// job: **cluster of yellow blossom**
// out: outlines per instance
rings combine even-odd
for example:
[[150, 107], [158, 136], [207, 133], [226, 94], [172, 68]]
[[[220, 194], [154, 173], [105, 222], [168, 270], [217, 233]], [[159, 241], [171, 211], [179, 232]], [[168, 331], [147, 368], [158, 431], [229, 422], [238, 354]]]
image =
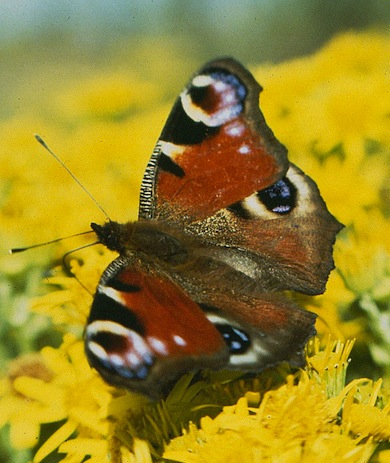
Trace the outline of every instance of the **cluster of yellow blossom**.
[[[390, 403], [381, 410], [375, 407], [378, 398], [381, 382], [374, 383], [365, 379], [356, 380], [344, 387], [343, 378], [351, 345], [333, 344], [329, 343], [326, 350], [308, 358], [308, 370], [312, 372], [299, 374], [299, 381], [291, 375], [286, 378], [286, 384], [277, 389], [266, 392], [263, 397], [257, 397], [252, 393], [248, 393], [233, 406], [224, 407], [223, 411], [214, 419], [207, 416], [201, 419], [199, 429], [192, 423], [181, 437], [173, 439], [167, 447], [164, 454], [167, 459], [184, 463], [237, 461], [270, 463], [276, 461], [293, 463], [341, 461], [351, 463], [362, 463], [368, 461], [375, 448], [374, 440], [388, 439], [390, 431]], [[336, 382], [341, 389], [329, 391], [329, 382]], [[333, 381], [329, 381], [329, 375], [333, 376]]]

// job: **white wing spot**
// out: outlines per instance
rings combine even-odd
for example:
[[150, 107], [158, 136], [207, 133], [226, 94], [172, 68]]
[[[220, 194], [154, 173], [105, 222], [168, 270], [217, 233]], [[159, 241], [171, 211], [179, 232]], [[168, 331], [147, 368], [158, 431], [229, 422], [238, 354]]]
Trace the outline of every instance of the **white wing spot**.
[[296, 167], [292, 165], [287, 172], [286, 176], [297, 188], [297, 207], [302, 213], [307, 214], [311, 213], [315, 211], [315, 203], [312, 199], [313, 194], [307, 180], [305, 182], [305, 173], [298, 171]]
[[161, 152], [162, 152], [166, 155], [172, 158], [180, 154], [184, 151], [184, 147], [180, 145], [177, 145], [173, 143], [161, 141]]
[[126, 328], [122, 325], [118, 323], [107, 320], [97, 320], [87, 325], [86, 332], [87, 337], [95, 335], [101, 332], [105, 332], [120, 336], [124, 336], [125, 337], [132, 333], [136, 334], [135, 333]]
[[127, 362], [126, 363], [131, 365], [134, 367], [135, 367], [140, 364], [141, 364], [142, 359], [143, 358], [136, 354], [138, 354], [138, 352], [131, 352], [127, 354], [126, 357]]
[[[141, 336], [133, 330], [130, 330], [118, 323], [106, 320], [97, 320], [88, 325], [86, 329], [86, 343], [88, 348], [95, 356], [103, 361], [109, 361], [117, 366], [129, 365], [132, 368], [140, 364], [142, 360], [151, 354], [149, 347]], [[100, 333], [109, 333], [116, 336], [120, 336], [126, 339], [128, 346], [127, 350], [122, 355], [108, 351], [101, 345], [91, 339]]]
[[213, 83], [214, 81], [214, 79], [209, 75], [197, 75], [192, 81], [192, 85], [196, 86], [197, 87], [204, 87], [209, 85]]
[[[215, 89], [219, 92], [223, 93], [225, 89], [229, 87], [226, 83], [220, 80], [216, 80], [214, 84]], [[229, 95], [228, 93], [227, 96]]]
[[117, 367], [122, 367], [125, 365], [125, 361], [124, 361], [123, 357], [122, 357], [118, 354], [110, 354], [109, 358], [110, 362], [114, 364]]
[[103, 347], [95, 342], [91, 341], [87, 343], [88, 349], [98, 358], [104, 361], [107, 361], [108, 359], [109, 358], [107, 353]]
[[247, 154], [250, 153], [250, 147], [247, 145], [243, 145], [238, 149], [239, 153], [243, 154]]
[[178, 335], [174, 335], [173, 338], [175, 343], [180, 346], [186, 346], [187, 344], [185, 340], [180, 336]]
[[160, 340], [154, 337], [151, 336], [147, 338], [147, 340], [152, 349], [156, 352], [162, 355], [168, 355], [168, 353], [167, 346]]
[[245, 128], [241, 122], [232, 122], [234, 123], [230, 124], [226, 127], [225, 128], [225, 132], [229, 135], [235, 137], [240, 137], [243, 133]]
[[122, 305], [125, 305], [125, 302], [122, 296], [121, 292], [118, 291], [111, 287], [106, 286], [104, 285], [100, 285], [98, 289], [100, 293], [104, 294], [116, 302]]
[[249, 366], [256, 363], [263, 358], [270, 357], [270, 352], [265, 348], [266, 342], [262, 343], [260, 339], [252, 338], [251, 342], [251, 346], [249, 350], [245, 354], [231, 355], [230, 358], [230, 363], [233, 365], [238, 365], [245, 368], [245, 364]]
[[264, 205], [258, 198], [256, 194], [253, 194], [243, 200], [242, 204], [245, 209], [250, 212], [253, 216], [269, 218], [275, 218], [274, 214], [267, 210], [267, 209]]

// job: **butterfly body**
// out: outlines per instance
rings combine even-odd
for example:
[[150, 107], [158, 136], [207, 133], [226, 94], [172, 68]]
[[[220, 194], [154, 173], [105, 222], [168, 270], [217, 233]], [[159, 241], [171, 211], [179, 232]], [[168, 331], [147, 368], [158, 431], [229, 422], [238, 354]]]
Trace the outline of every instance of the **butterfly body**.
[[177, 101], [147, 167], [141, 189], [139, 221], [120, 224], [111, 221], [103, 225], [91, 224], [100, 242], [120, 255], [106, 270], [98, 286], [85, 332], [86, 353], [90, 362], [107, 381], [156, 398], [166, 391], [174, 380], [187, 371], [203, 368], [228, 368], [258, 371], [286, 360], [300, 366], [303, 361], [302, 349], [308, 338], [314, 334], [315, 315], [299, 308], [280, 292], [288, 290], [309, 294], [322, 293], [333, 265], [332, 246], [341, 226], [328, 211], [315, 183], [295, 166], [288, 162], [286, 149], [276, 139], [266, 124], [258, 106], [259, 86], [249, 72], [233, 59], [210, 62], [194, 76]]

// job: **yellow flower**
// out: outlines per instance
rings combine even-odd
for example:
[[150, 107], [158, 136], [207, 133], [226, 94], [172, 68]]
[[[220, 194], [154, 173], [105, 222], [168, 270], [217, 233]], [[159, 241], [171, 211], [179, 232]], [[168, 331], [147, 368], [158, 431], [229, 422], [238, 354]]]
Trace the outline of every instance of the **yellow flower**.
[[[123, 462], [131, 461], [131, 454], [117, 442], [113, 432], [113, 422], [110, 418], [110, 408], [116, 396], [124, 395], [104, 383], [98, 374], [89, 367], [85, 357], [83, 343], [71, 335], [65, 335], [63, 344], [58, 350], [47, 346], [37, 355], [32, 358], [28, 357], [8, 379], [0, 397], [0, 425], [9, 422], [11, 427], [11, 442], [15, 448], [30, 448], [37, 444], [41, 424], [59, 422], [58, 429], [47, 439], [34, 456], [33, 462], [38, 463], [55, 450], [70, 455], [71, 461], [83, 461], [86, 456], [91, 456], [91, 460], [96, 462], [109, 461], [109, 450], [111, 445], [123, 454]], [[150, 456], [142, 444], [138, 443], [144, 450], [138, 450], [139, 456], [135, 461], [148, 463]], [[127, 405], [135, 409], [145, 401], [133, 396]], [[78, 439], [71, 439], [76, 432]], [[118, 420], [122, 413], [117, 413], [116, 417]]]
[[[316, 341], [313, 345], [313, 357], [309, 357], [308, 374], [303, 372], [296, 378], [289, 376], [285, 385], [276, 390], [266, 392], [258, 407], [250, 406], [246, 397], [239, 399], [236, 405], [227, 407], [215, 418], [203, 417], [199, 428], [191, 424], [188, 431], [184, 430], [183, 436], [173, 439], [165, 449], [164, 458], [187, 463], [206, 462], [215, 463], [243, 461], [250, 463], [283, 462], [289, 463], [342, 461], [365, 463], [374, 452], [378, 441], [390, 438], [389, 406], [379, 410], [376, 405], [380, 390], [380, 383], [374, 384], [368, 380], [356, 380], [344, 387], [348, 357], [352, 347], [352, 343], [328, 342], [323, 352]], [[371, 399], [364, 401], [361, 397], [367, 397], [369, 392]], [[340, 423], [339, 413], [342, 409], [342, 419]]]
[[30, 354], [15, 361], [9, 370], [8, 378], [2, 378], [0, 382], [0, 427], [10, 422], [10, 438], [14, 447], [19, 449], [24, 448], [30, 448], [37, 444], [42, 420], [53, 421], [60, 419], [56, 411], [31, 401], [13, 387], [13, 381], [20, 376], [27, 376], [47, 382], [53, 377], [52, 372], [43, 364], [42, 359], [38, 354]]
[[61, 267], [54, 269], [51, 276], [46, 279], [46, 283], [55, 288], [61, 288], [48, 293], [33, 300], [31, 306], [31, 311], [50, 317], [55, 325], [69, 329], [69, 325], [82, 329], [84, 328], [92, 301], [92, 296], [100, 278], [104, 270], [107, 266], [114, 258], [115, 254], [107, 249], [100, 246], [89, 247], [78, 254], [80, 260], [72, 259], [69, 264], [69, 268], [74, 277], [65, 276]]
[[82, 463], [87, 455], [89, 456], [88, 463], [99, 463], [116, 461], [122, 463], [152, 463], [152, 459], [146, 442], [139, 439], [134, 439], [133, 452], [125, 447], [117, 444], [117, 448], [110, 448], [110, 443], [106, 440], [97, 441], [96, 439], [86, 438], [77, 438], [62, 443], [59, 448], [59, 452], [68, 455], [63, 462]]
[[348, 310], [350, 306], [354, 301], [356, 296], [350, 289], [346, 287], [345, 281], [341, 277], [335, 270], [331, 274], [327, 284], [327, 289], [325, 293], [321, 295], [313, 297], [297, 297], [298, 301], [308, 310], [317, 314], [318, 318], [316, 324], [316, 329], [319, 335], [327, 337], [330, 333], [334, 338], [343, 339], [353, 339], [360, 335], [362, 327], [357, 320], [346, 320], [342, 318], [343, 311]]
[[387, 119], [387, 103], [383, 97], [386, 93], [387, 83], [388, 57], [386, 52], [389, 44], [389, 38], [383, 35], [370, 33], [360, 34], [347, 33], [337, 37], [308, 59], [304, 57], [274, 66], [263, 66], [258, 68], [256, 75], [265, 89], [261, 97], [261, 103], [271, 127], [275, 129], [279, 138], [290, 141], [294, 152], [303, 154], [309, 145], [318, 140], [323, 150], [327, 151], [346, 139], [367, 137], [372, 140], [388, 140]]
[[[377, 398], [377, 394], [373, 393], [369, 403], [359, 402], [354, 404], [355, 397], [351, 392], [347, 398], [348, 399], [351, 397], [350, 401], [346, 399], [343, 412], [343, 419], [346, 423], [346, 427], [353, 433], [361, 438], [365, 438], [372, 435], [377, 441], [389, 440], [390, 436], [390, 406], [389, 402], [383, 409], [376, 408], [374, 405]], [[376, 386], [380, 387], [381, 381], [378, 381], [373, 388], [375, 393]]]
[[390, 224], [390, 220], [384, 217], [380, 211], [376, 210], [371, 210], [358, 214], [354, 219], [354, 224], [347, 237], [339, 241], [339, 245], [336, 248], [336, 258], [339, 264], [338, 268], [348, 287], [356, 294], [371, 293], [375, 299], [384, 299], [390, 296], [390, 239], [388, 231]]
[[76, 89], [72, 86], [59, 97], [59, 106], [62, 107], [64, 114], [74, 120], [75, 117], [104, 118], [122, 118], [127, 116], [131, 112], [148, 104], [155, 104], [160, 97], [160, 89], [156, 83], [148, 82], [133, 74], [111, 73], [93, 77], [93, 79], [89, 76], [79, 83]]
[[[51, 100], [56, 117], [45, 119], [41, 113], [0, 121], [0, 137], [2, 141], [2, 159], [0, 197], [1, 210], [0, 215], [2, 238], [0, 242], [1, 267], [5, 271], [15, 273], [29, 266], [32, 258], [36, 265], [46, 265], [50, 261], [61, 257], [69, 248], [69, 240], [55, 246], [47, 246], [16, 257], [6, 255], [9, 248], [26, 246], [88, 230], [91, 222], [103, 222], [106, 218], [86, 194], [69, 175], [36, 141], [33, 134], [39, 133], [47, 144], [64, 162], [103, 207], [112, 220], [123, 222], [137, 218], [139, 189], [144, 169], [167, 113], [167, 109], [158, 105], [158, 100], [148, 112], [136, 112], [119, 120], [100, 118], [101, 114], [110, 111], [100, 97], [102, 92], [107, 92], [110, 85], [100, 80], [92, 90], [94, 101], [101, 102], [102, 107], [94, 110], [95, 118], [79, 118], [75, 127], [69, 132], [66, 120], [57, 118], [60, 107], [55, 105], [56, 99]], [[127, 84], [137, 95], [130, 98], [132, 102], [148, 91], [148, 85], [141, 89], [139, 81], [129, 78]], [[77, 237], [70, 243], [73, 248], [92, 242], [90, 237]], [[67, 88], [63, 95], [72, 91]], [[75, 89], [73, 81], [70, 88]]]

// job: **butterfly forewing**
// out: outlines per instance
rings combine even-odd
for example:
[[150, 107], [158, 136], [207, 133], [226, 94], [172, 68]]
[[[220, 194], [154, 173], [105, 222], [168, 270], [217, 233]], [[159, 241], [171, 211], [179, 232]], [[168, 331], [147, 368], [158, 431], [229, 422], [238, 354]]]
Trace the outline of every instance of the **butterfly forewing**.
[[176, 102], [158, 142], [146, 172], [141, 189], [140, 218], [153, 218], [185, 222], [202, 219], [211, 215], [218, 210], [274, 183], [286, 172], [288, 165], [286, 150], [282, 144], [278, 142], [267, 125], [259, 108], [259, 95], [261, 88], [252, 75], [234, 60], [226, 59], [212, 62], [205, 66], [193, 77]]

